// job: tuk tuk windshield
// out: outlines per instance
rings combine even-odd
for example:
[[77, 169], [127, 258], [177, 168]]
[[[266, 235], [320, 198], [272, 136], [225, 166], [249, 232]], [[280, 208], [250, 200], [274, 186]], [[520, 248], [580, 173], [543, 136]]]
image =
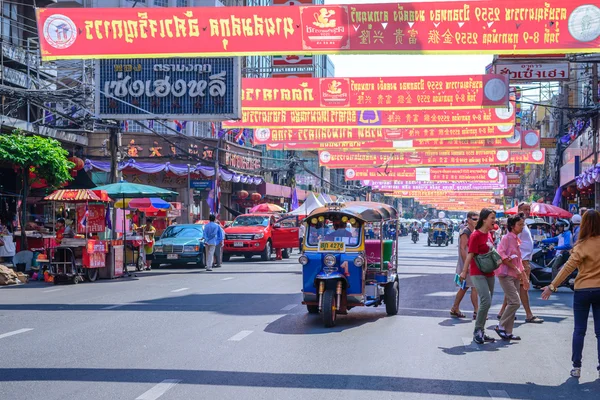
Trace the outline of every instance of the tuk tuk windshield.
[[445, 230], [447, 229], [447, 225], [443, 223], [434, 223], [433, 226], [434, 229], [439, 230]]
[[361, 223], [354, 220], [347, 219], [344, 221], [338, 218], [328, 219], [322, 218], [322, 220], [312, 221], [308, 221], [308, 228], [306, 236], [308, 246], [317, 246], [320, 241], [333, 242], [342, 242], [351, 247], [357, 247], [361, 241]]

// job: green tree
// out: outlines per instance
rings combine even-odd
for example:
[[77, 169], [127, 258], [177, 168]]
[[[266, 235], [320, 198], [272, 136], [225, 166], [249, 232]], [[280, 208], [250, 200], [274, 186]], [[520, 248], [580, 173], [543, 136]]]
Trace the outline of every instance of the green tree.
[[75, 165], [67, 159], [68, 151], [62, 148], [58, 140], [37, 136], [26, 136], [22, 131], [16, 130], [10, 135], [0, 135], [0, 162], [14, 165], [20, 173], [23, 199], [21, 210], [21, 249], [26, 249], [25, 226], [27, 219], [27, 210], [26, 203], [31, 183], [29, 179], [30, 170], [40, 179], [45, 180], [49, 187], [55, 188], [72, 179], [70, 171]]

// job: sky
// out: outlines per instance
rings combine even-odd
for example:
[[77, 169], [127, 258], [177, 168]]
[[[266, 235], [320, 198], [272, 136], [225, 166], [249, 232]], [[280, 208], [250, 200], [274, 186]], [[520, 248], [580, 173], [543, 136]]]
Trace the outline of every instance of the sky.
[[[455, 56], [449, 55], [367, 55], [330, 55], [335, 67], [335, 76], [340, 77], [360, 77], [409, 76], [428, 76], [451, 75], [484, 74], [486, 65], [492, 63], [493, 55], [459, 55]], [[325, 4], [358, 4], [381, 3], [396, 3], [407, 2], [403, 0], [325, 0]], [[435, 0], [441, 3], [448, 0]], [[419, 0], [423, 2], [428, 0]]]

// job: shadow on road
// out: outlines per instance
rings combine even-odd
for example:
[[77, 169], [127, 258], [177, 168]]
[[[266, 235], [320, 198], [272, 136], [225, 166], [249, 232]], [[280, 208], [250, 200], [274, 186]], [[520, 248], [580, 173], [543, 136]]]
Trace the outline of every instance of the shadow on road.
[[380, 319], [386, 317], [385, 309], [380, 309], [379, 312], [363, 312], [350, 310], [347, 315], [338, 315], [337, 318], [336, 326], [331, 328], [324, 328], [321, 316], [318, 314], [311, 314], [305, 313], [285, 315], [271, 323], [263, 330], [268, 333], [295, 335], [299, 335], [332, 334], [359, 327], [363, 325], [376, 322]]
[[57, 382], [114, 382], [155, 384], [165, 379], [177, 379], [188, 385], [203, 385], [236, 387], [314, 389], [371, 392], [375, 395], [381, 392], [426, 394], [448, 396], [463, 396], [467, 398], [489, 398], [491, 390], [504, 390], [512, 397], [524, 400], [570, 398], [581, 400], [597, 400], [600, 389], [600, 381], [581, 384], [570, 379], [557, 386], [528, 383], [518, 383], [487, 381], [467, 381], [390, 376], [280, 373], [203, 370], [179, 369], [142, 369], [62, 368], [0, 368], [0, 382], [30, 382], [34, 381]]

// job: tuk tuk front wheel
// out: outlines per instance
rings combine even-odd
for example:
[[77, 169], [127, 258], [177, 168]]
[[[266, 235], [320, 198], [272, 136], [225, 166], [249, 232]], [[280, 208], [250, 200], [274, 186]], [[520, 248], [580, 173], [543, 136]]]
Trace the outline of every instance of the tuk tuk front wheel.
[[394, 281], [394, 282], [386, 285], [384, 293], [384, 300], [386, 308], [386, 311], [389, 316], [397, 315], [399, 308], [399, 286], [398, 281]]
[[322, 312], [323, 322], [325, 327], [331, 327], [335, 326], [336, 322], [336, 297], [335, 290], [329, 289], [324, 292], [323, 296], [322, 307]]
[[307, 310], [309, 314], [318, 314], [319, 312], [319, 310], [318, 305], [307, 305]]

